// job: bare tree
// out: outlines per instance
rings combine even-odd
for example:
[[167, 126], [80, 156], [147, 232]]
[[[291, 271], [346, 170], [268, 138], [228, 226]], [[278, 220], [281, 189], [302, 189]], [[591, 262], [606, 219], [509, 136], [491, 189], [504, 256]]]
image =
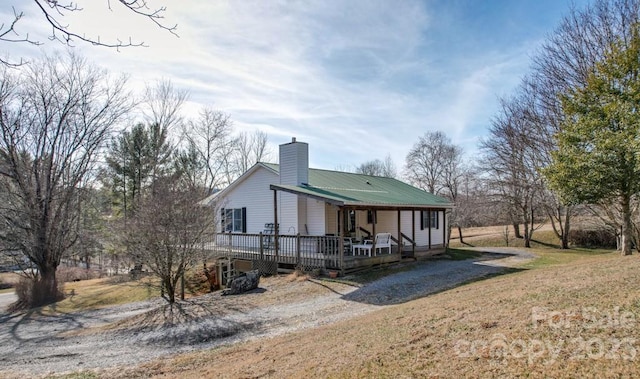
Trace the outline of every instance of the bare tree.
[[208, 108], [204, 108], [200, 113], [198, 118], [189, 122], [183, 132], [184, 137], [199, 154], [204, 164], [204, 171], [201, 176], [202, 186], [210, 191], [218, 187], [227, 183], [227, 179], [226, 175], [227, 169], [231, 164], [233, 151], [235, 146], [235, 140], [232, 135], [233, 124], [228, 114]]
[[241, 132], [236, 139], [234, 146], [235, 154], [233, 154], [233, 158], [235, 168], [230, 170], [229, 180], [233, 180], [241, 175], [258, 162], [264, 161], [270, 158], [272, 154], [268, 147], [268, 138], [267, 134], [261, 131], [254, 131], [253, 133]]
[[443, 189], [442, 181], [445, 164], [445, 158], [449, 155], [447, 151], [455, 147], [444, 133], [438, 131], [436, 132], [428, 132], [421, 136], [409, 152], [406, 158], [405, 175], [412, 184], [429, 192], [435, 194], [439, 194]]
[[538, 170], [540, 166], [539, 159], [539, 153], [531, 141], [535, 131], [529, 119], [525, 117], [526, 107], [526, 93], [522, 93], [517, 96], [501, 100], [501, 113], [495, 117], [489, 130], [489, 136], [481, 142], [481, 148], [484, 153], [482, 164], [483, 168], [488, 174], [494, 193], [500, 201], [505, 203], [508, 216], [515, 225], [522, 224], [524, 228], [525, 247], [530, 247], [533, 233], [540, 225], [539, 221], [542, 208], [540, 199], [544, 188], [542, 178]]
[[176, 128], [182, 126], [183, 120], [181, 113], [181, 109], [188, 96], [188, 92], [183, 90], [176, 89], [173, 85], [170, 80], [160, 80], [154, 84], [146, 87], [144, 99], [141, 105], [143, 114], [148, 126], [149, 150], [149, 165], [151, 169], [151, 187], [154, 191], [156, 179], [164, 175], [170, 164], [170, 160], [176, 145], [169, 139]]
[[397, 178], [397, 171], [394, 163], [389, 153], [383, 161], [377, 159], [370, 161], [365, 162], [356, 167], [356, 173], [375, 176], [380, 176], [393, 178]]
[[196, 188], [184, 186], [177, 176], [159, 178], [156, 188], [156, 192], [144, 200], [128, 228], [127, 239], [131, 249], [135, 250], [141, 262], [153, 272], [160, 280], [161, 295], [172, 305], [175, 301], [179, 282], [187, 270], [204, 261], [204, 253], [201, 243], [210, 240], [215, 227], [215, 212], [211, 211], [210, 207], [200, 205], [199, 201], [206, 195], [203, 191]]
[[[51, 28], [50, 40], [58, 41], [69, 46], [73, 45], [76, 40], [87, 43], [116, 49], [139, 46], [146, 46], [143, 41], [136, 42], [130, 37], [124, 40], [119, 38], [108, 40], [95, 36], [88, 36], [79, 30], [73, 30], [63, 21], [64, 17], [72, 13], [81, 12], [82, 8], [72, 1], [42, 0], [33, 0], [43, 19]], [[178, 25], [168, 26], [164, 22], [165, 7], [151, 8], [146, 0], [117, 0], [116, 3], [131, 12], [145, 18], [159, 27], [177, 36], [176, 31]], [[24, 16], [24, 12], [12, 6], [13, 16], [11, 22], [0, 25], [0, 41], [13, 43], [20, 42], [41, 45], [41, 41], [30, 38], [29, 33], [20, 33], [18, 29], [19, 23]], [[16, 63], [0, 58], [0, 64], [8, 66], [17, 66], [25, 63], [22, 59]], [[104, 5], [110, 11], [112, 2], [107, 0]]]
[[[540, 208], [544, 209], [551, 223], [556, 236], [560, 239], [562, 249], [568, 249], [568, 236], [570, 232], [570, 221], [573, 214], [573, 206], [565, 204], [555, 193], [548, 188], [545, 178], [537, 174], [546, 168], [552, 161], [552, 155], [558, 148], [554, 135], [558, 130], [557, 122], [562, 119], [563, 115], [558, 113], [562, 108], [549, 107], [547, 87], [541, 82], [539, 77], [525, 77], [520, 85], [516, 90], [516, 95], [511, 99], [503, 100], [502, 119], [510, 119], [515, 126], [516, 134], [520, 140], [521, 151], [525, 152], [527, 164], [532, 167], [532, 175], [527, 176], [539, 182], [536, 186], [538, 190], [536, 196], [540, 204]], [[518, 211], [511, 207], [509, 212], [514, 228], [516, 238], [522, 238], [520, 234]]]
[[150, 125], [158, 125], [164, 130], [171, 131], [175, 128], [181, 126], [183, 119], [180, 112], [182, 107], [189, 97], [188, 91], [175, 88], [170, 80], [160, 80], [151, 85], [147, 85], [142, 103], [142, 111], [146, 123]]
[[[463, 244], [462, 228], [470, 226], [473, 211], [472, 202], [473, 197], [469, 190], [469, 183], [475, 180], [473, 170], [463, 162], [463, 151], [461, 147], [452, 144], [449, 148], [443, 150], [442, 162], [443, 162], [441, 177], [442, 194], [454, 203], [455, 207], [452, 211], [449, 227], [457, 227], [460, 240]], [[448, 235], [450, 237], [450, 229]]]
[[[132, 107], [129, 94], [125, 90], [125, 77], [112, 78], [103, 70], [91, 65], [76, 55], [46, 56], [33, 65], [22, 66], [16, 74], [10, 74], [5, 67], [0, 84], [0, 174], [6, 179], [4, 189], [12, 200], [4, 205], [0, 216], [4, 222], [12, 226], [14, 233], [0, 236], [2, 243], [22, 252], [38, 269], [34, 287], [39, 296], [32, 305], [54, 301], [60, 297], [57, 286], [56, 269], [65, 253], [76, 243], [78, 236], [80, 189], [94, 167], [98, 153], [107, 140], [112, 129]], [[31, 299], [19, 299], [26, 302]]]

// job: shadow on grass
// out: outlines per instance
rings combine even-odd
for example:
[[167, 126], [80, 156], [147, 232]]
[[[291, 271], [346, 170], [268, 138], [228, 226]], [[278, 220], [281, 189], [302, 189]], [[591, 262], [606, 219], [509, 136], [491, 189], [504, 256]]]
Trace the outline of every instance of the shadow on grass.
[[267, 290], [261, 287], [241, 294], [222, 297], [220, 292], [169, 304], [163, 304], [142, 314], [123, 320], [115, 325], [115, 333], [126, 338], [134, 334], [136, 342], [149, 345], [182, 346], [222, 340], [247, 332], [266, 330], [263, 319], [242, 317], [256, 308], [251, 304], [250, 296], [264, 294]]
[[53, 304], [21, 311], [17, 311], [0, 317], [0, 325], [9, 328], [8, 334], [16, 342], [22, 343], [27, 342], [38, 343], [57, 338], [63, 333], [76, 330], [82, 330], [86, 327], [88, 323], [101, 322], [106, 322], [101, 317], [90, 312], [82, 313], [70, 313], [62, 312], [57, 310], [57, 302]]
[[315, 284], [324, 288], [338, 295], [344, 295], [344, 293], [338, 291], [324, 283], [325, 282], [334, 282], [343, 284], [348, 285], [354, 287], [360, 287], [360, 284], [357, 283], [352, 281], [347, 280], [335, 279], [309, 279], [308, 282]]
[[546, 242], [541, 241], [533, 239], [532, 238], [531, 242], [536, 244], [550, 248], [556, 249], [560, 249], [561, 247], [560, 245]]

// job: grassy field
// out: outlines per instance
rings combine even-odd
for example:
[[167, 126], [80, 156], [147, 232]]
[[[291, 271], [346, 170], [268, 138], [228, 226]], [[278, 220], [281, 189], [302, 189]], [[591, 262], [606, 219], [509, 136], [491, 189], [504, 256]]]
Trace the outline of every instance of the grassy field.
[[[117, 276], [67, 282], [61, 284], [61, 289], [65, 295], [65, 299], [54, 304], [44, 307], [43, 311], [49, 314], [59, 312], [63, 313], [94, 309], [145, 300], [160, 296], [159, 282], [157, 278], [153, 276], [144, 277], [137, 280], [130, 280], [128, 275]], [[204, 276], [195, 271], [188, 273], [185, 289], [185, 297], [193, 297], [208, 292]], [[20, 278], [19, 274], [11, 273], [0, 273], [0, 280], [5, 283], [16, 284]], [[0, 293], [15, 292], [14, 288], [0, 289]]]
[[158, 290], [149, 285], [149, 279], [145, 279], [133, 281], [125, 281], [118, 283], [114, 283], [112, 278], [101, 278], [74, 282], [65, 283], [63, 288], [66, 295], [65, 299], [57, 303], [48, 306], [44, 308], [45, 313], [57, 312], [66, 313], [84, 310], [89, 310], [109, 306], [145, 300], [159, 296]]
[[[559, 249], [557, 240], [551, 230], [539, 230], [534, 236], [533, 252], [537, 258], [506, 274], [468, 283], [452, 289], [406, 303], [385, 307], [374, 313], [310, 330], [215, 349], [182, 354], [132, 367], [71, 373], [58, 378], [190, 378], [213, 377], [227, 378], [248, 377], [394, 378], [401, 377], [450, 378], [518, 377], [523, 378], [636, 377], [640, 370], [640, 283], [637, 279], [640, 268], [639, 254], [623, 257], [611, 250]], [[145, 299], [158, 294], [139, 282], [110, 283], [100, 279], [67, 284], [65, 290], [69, 296], [49, 311], [72, 311]], [[476, 252], [465, 251], [464, 246], [507, 246], [499, 230], [471, 230], [463, 245], [454, 241], [446, 259], [464, 259], [476, 256]], [[361, 284], [409, 267], [401, 265], [386, 267], [344, 279]], [[522, 240], [511, 239], [508, 246], [518, 246]]]
[[[481, 378], [488, 377], [635, 377], [640, 371], [640, 283], [637, 279], [640, 263], [638, 255], [623, 257], [612, 251], [560, 250], [543, 243], [532, 250], [539, 258], [524, 265], [523, 270], [474, 282], [414, 301], [384, 308], [372, 314], [307, 331], [217, 349], [178, 355], [172, 358], [145, 363], [134, 368], [72, 374], [69, 378], [140, 378], [153, 377], [182, 379], [208, 377], [232, 378], [239, 377], [328, 377], [332, 378], [411, 377], [442, 378], [465, 377]], [[465, 252], [457, 251], [453, 255], [464, 256]]]

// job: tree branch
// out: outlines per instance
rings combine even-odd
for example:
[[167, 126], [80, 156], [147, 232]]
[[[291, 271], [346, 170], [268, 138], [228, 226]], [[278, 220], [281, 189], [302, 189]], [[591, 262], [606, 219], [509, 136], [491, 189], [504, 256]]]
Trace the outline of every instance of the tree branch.
[[[97, 46], [119, 49], [129, 47], [147, 47], [144, 41], [135, 41], [130, 37], [124, 41], [118, 38], [114, 40], [103, 40], [98, 36], [92, 37], [74, 30], [70, 30], [70, 26], [61, 21], [68, 13], [83, 11], [74, 1], [66, 1], [62, 3], [57, 0], [33, 0], [46, 21], [53, 28], [48, 40], [58, 41], [69, 46], [73, 46], [74, 41], [80, 41]], [[167, 7], [149, 8], [147, 0], [117, 0], [120, 4], [133, 13], [148, 19], [160, 28], [165, 30], [178, 37], [177, 31], [177, 24], [171, 26], [164, 23], [164, 13]], [[10, 24], [0, 24], [0, 42], [13, 42], [28, 43], [41, 46], [42, 42], [31, 39], [27, 33], [23, 38], [16, 30], [16, 26], [25, 13], [17, 11], [13, 7], [14, 17]], [[17, 62], [13, 62], [6, 58], [0, 58], [0, 64], [9, 67], [16, 67], [27, 63], [22, 58]], [[111, 0], [107, 0], [108, 9], [112, 10]]]

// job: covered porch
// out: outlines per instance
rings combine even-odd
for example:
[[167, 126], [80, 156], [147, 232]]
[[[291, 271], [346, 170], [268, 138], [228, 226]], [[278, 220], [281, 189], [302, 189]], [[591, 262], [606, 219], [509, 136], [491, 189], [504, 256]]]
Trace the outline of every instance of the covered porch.
[[[215, 240], [203, 247], [218, 256], [234, 260], [247, 261], [246, 265], [271, 274], [279, 269], [334, 270], [344, 274], [374, 266], [398, 262], [404, 259], [418, 259], [439, 253], [444, 249], [447, 238], [447, 207], [430, 204], [392, 204], [388, 202], [362, 201], [352, 196], [343, 196], [326, 190], [305, 185], [298, 186], [270, 185], [273, 195], [273, 222], [266, 223], [263, 231], [259, 233], [219, 233]], [[377, 241], [376, 236], [385, 236], [384, 243]], [[289, 208], [283, 211], [282, 204]], [[290, 233], [292, 229], [298, 233]]]
[[238, 263], [242, 266], [238, 271], [246, 271], [259, 268], [264, 274], [274, 274], [280, 271], [299, 269], [310, 272], [315, 270], [326, 271], [338, 271], [342, 275], [372, 267], [400, 262], [405, 259], [420, 259], [444, 252], [444, 245], [420, 246], [405, 246], [399, 249], [397, 245], [393, 245], [390, 253], [377, 253], [373, 249], [370, 256], [363, 254], [354, 254], [352, 246], [344, 238], [337, 236], [278, 235], [267, 233], [252, 234], [236, 233], [219, 233], [212, 242], [202, 244], [202, 249], [208, 252], [211, 258], [223, 258], [230, 262], [238, 269]]

